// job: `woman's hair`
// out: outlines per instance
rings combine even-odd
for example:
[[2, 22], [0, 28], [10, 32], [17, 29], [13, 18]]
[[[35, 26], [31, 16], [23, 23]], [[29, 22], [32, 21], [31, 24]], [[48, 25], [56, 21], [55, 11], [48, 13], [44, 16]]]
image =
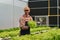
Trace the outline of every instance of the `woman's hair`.
[[30, 9], [27, 5], [25, 8], [24, 6], [24, 12], [26, 10], [30, 11]]

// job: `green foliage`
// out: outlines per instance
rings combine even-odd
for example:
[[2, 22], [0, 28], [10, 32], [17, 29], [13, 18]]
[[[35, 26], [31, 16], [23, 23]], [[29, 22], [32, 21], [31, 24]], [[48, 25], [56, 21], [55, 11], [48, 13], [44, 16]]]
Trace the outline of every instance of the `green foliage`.
[[12, 40], [60, 40], [60, 31], [59, 33], [60, 29], [56, 30], [58, 29], [52, 30], [54, 29], [50, 29], [49, 31], [44, 33], [32, 35], [27, 35], [19, 37], [14, 36], [16, 37], [12, 37]]
[[[13, 27], [12, 30], [10, 29], [9, 30], [7, 29], [6, 30], [3, 30], [3, 32], [0, 33], [0, 37], [3, 37], [4, 38], [4, 37], [8, 37], [9, 35], [10, 37], [17, 36], [19, 35], [19, 32], [20, 30], [19, 29], [14, 29]], [[38, 27], [38, 28], [32, 28], [30, 29], [32, 35], [32, 33], [37, 32], [37, 31], [46, 30], [50, 29], [50, 27]], [[7, 31], [8, 30], [8, 31]], [[15, 30], [15, 31], [14, 31]]]
[[32, 28], [38, 27], [37, 26], [37, 25], [35, 21], [32, 20], [28, 22], [28, 25]]
[[20, 29], [17, 27], [16, 28], [12, 28], [1, 30], [0, 29], [0, 33], [2, 32], [6, 32], [18, 30]]
[[0, 37], [4, 38], [5, 37], [11, 37], [11, 40], [60, 40], [60, 29], [56, 28], [44, 27], [38, 27], [36, 28], [32, 28], [30, 29], [31, 33], [33, 33], [39, 31], [41, 32], [43, 30], [47, 30], [49, 31], [37, 34], [33, 34], [21, 36], [19, 36], [19, 31], [21, 30], [17, 29], [13, 29], [16, 31], [10, 31], [10, 28], [9, 31], [6, 31], [2, 30], [4, 31], [0, 33]]

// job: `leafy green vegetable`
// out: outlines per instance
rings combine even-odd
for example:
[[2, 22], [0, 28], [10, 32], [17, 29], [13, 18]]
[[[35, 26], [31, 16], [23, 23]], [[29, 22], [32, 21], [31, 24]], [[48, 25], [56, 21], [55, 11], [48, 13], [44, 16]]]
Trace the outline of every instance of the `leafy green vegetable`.
[[37, 25], [35, 21], [32, 20], [28, 22], [28, 25], [32, 28], [38, 27], [37, 26]]
[[[44, 27], [39, 27], [35, 28], [31, 28], [30, 32], [31, 30], [31, 33], [38, 32], [39, 30], [39, 32], [47, 30], [49, 31], [37, 34], [33, 34], [21, 36], [19, 36], [19, 31], [21, 30], [18, 29], [14, 29], [13, 27], [12, 31], [10, 28], [7, 32], [7, 30], [3, 30], [3, 32], [0, 33], [0, 38], [3, 38], [8, 37], [6, 38], [11, 37], [11, 40], [60, 40], [60, 29], [55, 27], [56, 28]], [[2, 30], [1, 30], [1, 31], [2, 31]]]

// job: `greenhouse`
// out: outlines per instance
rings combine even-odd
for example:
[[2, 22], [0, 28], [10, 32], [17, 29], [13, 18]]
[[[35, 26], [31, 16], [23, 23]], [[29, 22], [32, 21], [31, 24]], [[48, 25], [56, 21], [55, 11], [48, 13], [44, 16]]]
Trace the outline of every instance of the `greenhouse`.
[[[60, 18], [60, 0], [0, 0], [0, 40], [60, 40], [60, 20], [59, 22]], [[24, 26], [21, 27], [21, 25], [19, 25], [19, 21], [20, 23], [19, 19], [24, 13], [25, 12], [29, 11], [28, 10], [24, 10], [24, 8], [27, 6], [27, 4], [30, 9], [29, 10], [30, 10], [30, 14], [28, 14], [32, 17], [30, 18], [34, 20], [31, 20], [27, 22], [26, 22], [24, 27], [27, 27], [28, 30], [28, 28], [29, 26], [30, 30], [29, 28], [30, 34], [20, 35], [21, 33], [22, 28], [24, 29], [22, 30], [27, 30], [22, 27]], [[28, 25], [28, 27], [27, 26], [25, 25]]]

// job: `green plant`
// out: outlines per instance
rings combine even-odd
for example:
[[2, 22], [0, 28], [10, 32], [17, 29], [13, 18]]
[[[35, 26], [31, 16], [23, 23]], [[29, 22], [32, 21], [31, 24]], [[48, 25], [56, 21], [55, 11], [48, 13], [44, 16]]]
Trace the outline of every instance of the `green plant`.
[[35, 21], [31, 20], [32, 21], [28, 21], [28, 25], [32, 28], [38, 27], [37, 26], [37, 25]]
[[2, 30], [4, 31], [0, 33], [0, 37], [4, 38], [7, 37], [11, 37], [11, 40], [60, 40], [60, 29], [56, 29], [56, 26], [55, 28], [45, 27], [38, 27], [36, 28], [32, 28], [30, 29], [31, 33], [39, 31], [40, 31], [44, 30], [42, 31], [47, 30], [49, 31], [37, 34], [33, 34], [21, 36], [19, 36], [19, 30], [20, 32], [19, 28], [18, 30], [13, 28], [13, 30], [14, 30], [16, 31], [12, 31], [11, 29], [11, 32], [9, 28], [9, 31], [5, 30], [7, 31]]

